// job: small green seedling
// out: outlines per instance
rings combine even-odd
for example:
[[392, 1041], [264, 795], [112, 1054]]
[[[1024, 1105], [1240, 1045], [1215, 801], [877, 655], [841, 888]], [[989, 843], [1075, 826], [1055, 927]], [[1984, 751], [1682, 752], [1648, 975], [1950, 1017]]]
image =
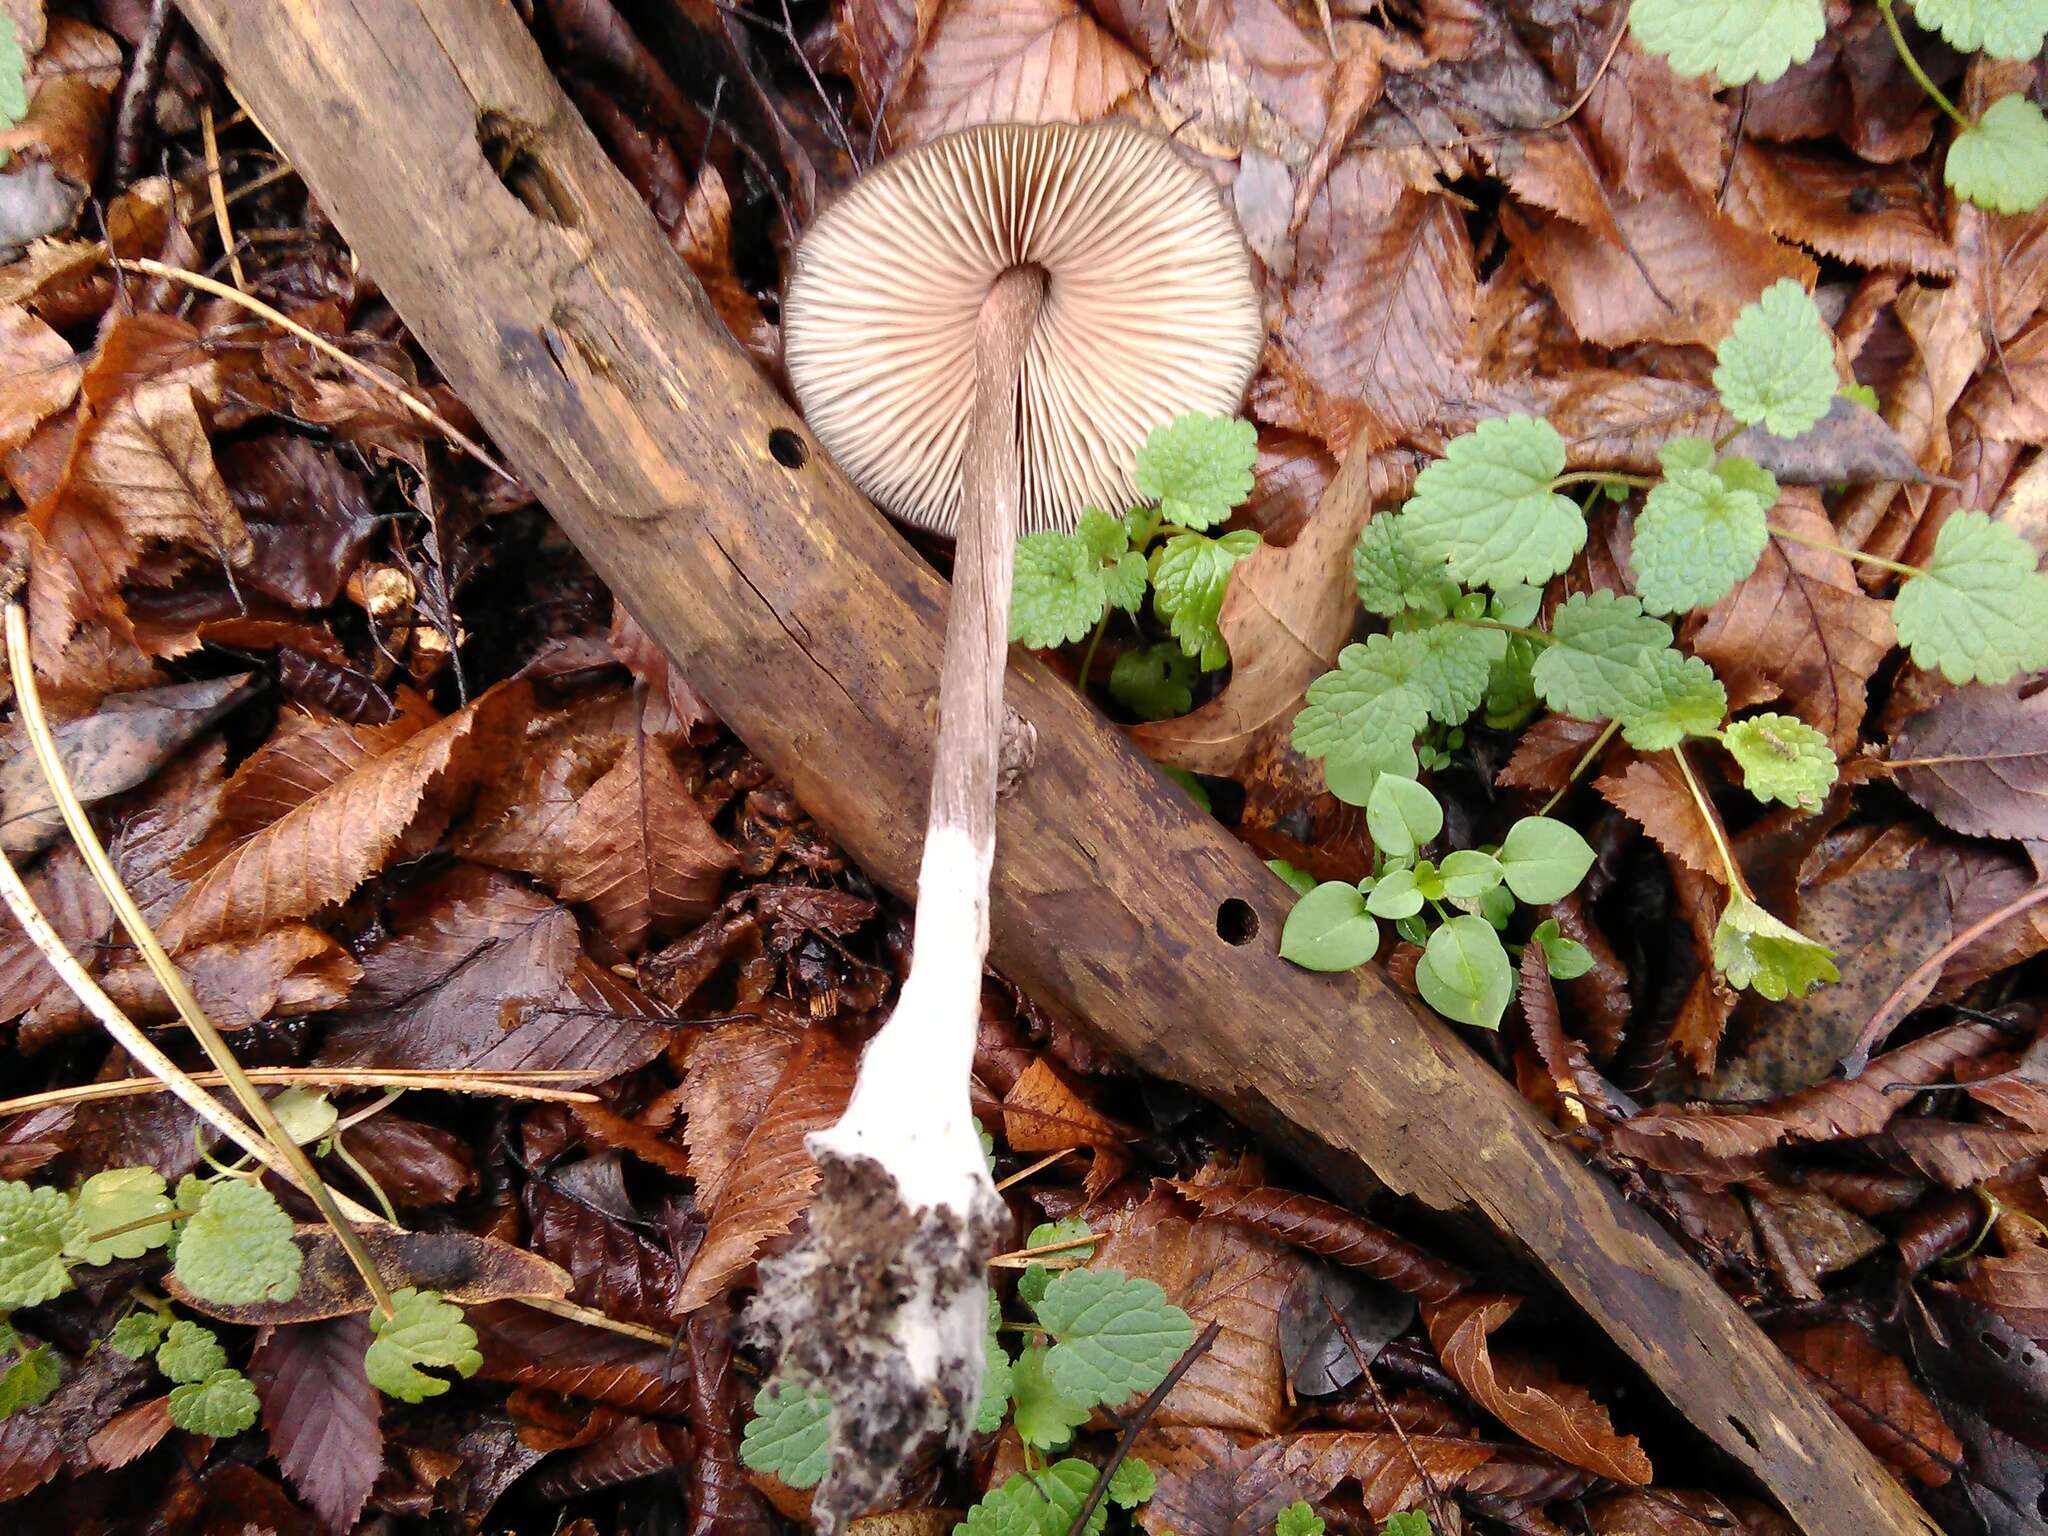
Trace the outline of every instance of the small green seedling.
[[[1772, 82], [1812, 57], [1826, 31], [1825, 0], [1631, 0], [1629, 22], [1637, 41], [1685, 75], [1713, 75], [1723, 87]], [[1925, 93], [1957, 126], [1944, 169], [1946, 184], [1973, 203], [1999, 213], [2025, 213], [2048, 199], [2048, 117], [2019, 92], [1999, 97], [1975, 121], [1967, 116], [1934, 84], [1911, 52], [1891, 0], [1877, 0], [1896, 54]], [[1996, 58], [2023, 61], [2039, 57], [2048, 28], [2048, 5], [2041, 0], [1914, 0], [1914, 20], [1960, 52], [1981, 51]]]
[[[1026, 1468], [971, 1506], [953, 1536], [1065, 1536], [1101, 1474], [1096, 1465], [1072, 1455], [1048, 1463], [1045, 1456], [1063, 1451], [1098, 1407], [1114, 1409], [1157, 1388], [1192, 1342], [1192, 1322], [1153, 1281], [1081, 1266], [1094, 1251], [1087, 1223], [1073, 1218], [1036, 1227], [1027, 1237], [1026, 1250], [1059, 1248], [1051, 1263], [1030, 1262], [1019, 1278], [1018, 1295], [1035, 1316], [1033, 1323], [1007, 1324], [992, 1290], [989, 1299], [988, 1360], [974, 1428], [989, 1434], [1012, 1422], [1025, 1448]], [[757, 1393], [739, 1452], [744, 1465], [799, 1489], [815, 1487], [829, 1466], [830, 1383], [771, 1382]], [[1100, 1534], [1111, 1504], [1128, 1510], [1152, 1497], [1155, 1471], [1139, 1457], [1119, 1463], [1086, 1530]], [[999, 1340], [1005, 1330], [1025, 1334], [1026, 1347], [1014, 1358]]]

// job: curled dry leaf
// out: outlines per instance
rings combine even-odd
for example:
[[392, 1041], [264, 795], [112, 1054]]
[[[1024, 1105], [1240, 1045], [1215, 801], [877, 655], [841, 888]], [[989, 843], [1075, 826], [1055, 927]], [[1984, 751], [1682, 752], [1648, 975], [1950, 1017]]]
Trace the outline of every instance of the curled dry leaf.
[[1211, 1185], [1175, 1180], [1171, 1186], [1210, 1217], [1239, 1222], [1340, 1265], [1361, 1270], [1423, 1302], [1445, 1301], [1469, 1284], [1468, 1275], [1394, 1233], [1335, 1204], [1304, 1194], [1258, 1185]]
[[1774, 1342], [1817, 1382], [1831, 1407], [1872, 1452], [1922, 1484], [1939, 1487], [1948, 1483], [1963, 1459], [1963, 1446], [1930, 1399], [1913, 1380], [1903, 1360], [1879, 1349], [1862, 1329], [1847, 1321], [1835, 1321], [1808, 1328], [1773, 1334]]
[[363, 958], [363, 975], [348, 1013], [331, 1025], [319, 1057], [323, 1064], [445, 1069], [572, 1069], [599, 1081], [644, 1063], [658, 1053], [672, 1028], [643, 997], [585, 955], [574, 916], [543, 895], [495, 871], [460, 864], [393, 903], [390, 937]]
[[1075, 1092], [1048, 1061], [1039, 1056], [1027, 1066], [1003, 1097], [1002, 1116], [1004, 1142], [1012, 1152], [1031, 1154], [1085, 1146], [1094, 1153], [1084, 1190], [1091, 1198], [1106, 1189], [1129, 1165], [1125, 1145], [1135, 1134], [1109, 1119]]
[[1965, 1022], [1938, 1030], [1873, 1060], [1858, 1078], [1829, 1080], [1753, 1111], [1686, 1113], [1661, 1105], [1612, 1131], [1613, 1149], [1664, 1171], [1710, 1175], [1737, 1160], [1748, 1158], [1784, 1141], [1850, 1139], [1879, 1133], [1908, 1099], [1897, 1089], [1941, 1081], [1956, 1065], [1994, 1049], [2003, 1037], [1997, 1026]]
[[740, 1381], [733, 1368], [733, 1317], [729, 1306], [714, 1303], [691, 1315], [685, 1333], [691, 1364], [691, 1397], [689, 1417], [690, 1462], [688, 1507], [692, 1513], [687, 1536], [771, 1536], [775, 1526], [769, 1511], [740, 1464], [735, 1429], [740, 1417]]
[[1145, 68], [1129, 48], [1072, 0], [954, 0], [937, 13], [911, 83], [891, 124], [901, 148], [951, 130], [989, 122], [1088, 122], [1105, 115], [1145, 78]]
[[164, 1394], [120, 1412], [86, 1441], [86, 1453], [93, 1465], [105, 1470], [116, 1470], [129, 1464], [155, 1448], [173, 1427], [169, 1414], [169, 1396]]
[[1525, 946], [1519, 968], [1519, 1002], [1530, 1040], [1556, 1093], [1566, 1105], [1566, 1118], [1572, 1124], [1583, 1124], [1590, 1113], [1597, 1111], [1612, 1119], [1623, 1120], [1636, 1113], [1635, 1103], [1606, 1081], [1590, 1061], [1585, 1044], [1565, 1032], [1542, 946], [1531, 942]]
[[[737, 1148], [720, 1156], [717, 1181], [699, 1184], [698, 1199], [711, 1221], [683, 1279], [678, 1311], [689, 1312], [722, 1295], [768, 1240], [786, 1232], [808, 1205], [818, 1170], [805, 1145], [805, 1138], [832, 1125], [844, 1111], [852, 1089], [858, 1054], [824, 1026], [806, 1030], [757, 1118], [747, 1125]], [[686, 1111], [699, 1102], [697, 1086], [686, 1083]], [[690, 1142], [693, 1165], [700, 1156], [695, 1139]]]
[[365, 1371], [364, 1356], [373, 1338], [366, 1313], [264, 1330], [250, 1356], [249, 1374], [261, 1397], [261, 1416], [270, 1450], [294, 1489], [332, 1532], [352, 1531], [383, 1464], [384, 1441], [380, 1421], [380, 1400]]
[[1748, 222], [1819, 253], [1861, 268], [1901, 270], [1936, 277], [1953, 277], [1957, 267], [1955, 248], [1942, 230], [1921, 178], [1905, 167], [1883, 168], [1805, 152], [1762, 146], [1750, 140], [1738, 148], [1729, 184], [1730, 208]]
[[410, 834], [424, 840], [438, 835], [447, 815], [485, 766], [504, 762], [531, 707], [530, 686], [517, 681], [499, 684], [458, 713], [436, 721], [424, 699], [401, 697], [399, 718], [383, 726], [353, 726], [309, 718], [278, 734], [241, 765], [225, 788], [221, 820], [180, 861], [177, 872], [192, 882], [164, 922], [166, 943], [176, 947], [265, 930], [279, 921], [309, 915], [344, 898], [386, 863]]
[[[567, 1290], [568, 1275], [534, 1253], [494, 1238], [457, 1231], [408, 1231], [381, 1225], [359, 1227], [359, 1234], [387, 1285], [437, 1291], [451, 1301], [467, 1305], [518, 1297], [562, 1298]], [[372, 1305], [367, 1289], [330, 1227], [302, 1224], [294, 1234], [303, 1259], [298, 1293], [287, 1300], [230, 1305], [194, 1298], [172, 1273], [164, 1281], [172, 1297], [194, 1311], [228, 1322], [251, 1326], [295, 1324], [366, 1313]]]
[[2048, 1343], [2048, 1240], [2021, 1220], [2009, 1215], [1999, 1220], [1998, 1229], [2003, 1254], [1977, 1256], [1955, 1288], [1963, 1295], [2000, 1313], [2012, 1326], [2038, 1343]]
[[1605, 1408], [1575, 1384], [1547, 1380], [1531, 1366], [1496, 1364], [1487, 1339], [1522, 1305], [1519, 1297], [1482, 1293], [1466, 1293], [1423, 1307], [1424, 1323], [1445, 1367], [1477, 1402], [1522, 1438], [1596, 1475], [1635, 1485], [1647, 1484], [1653, 1476], [1650, 1461], [1634, 1438], [1615, 1434]]
[[303, 608], [318, 608], [335, 602], [362, 558], [378, 523], [364, 481], [332, 452], [298, 436], [274, 435], [237, 442], [220, 454], [220, 471], [251, 540], [251, 557], [237, 575], [241, 582], [282, 602]]
[[2048, 1132], [1975, 1123], [1960, 1123], [1923, 1119], [1895, 1122], [1890, 1137], [1919, 1170], [1949, 1189], [1967, 1189], [1994, 1182], [2017, 1164], [2048, 1154]]

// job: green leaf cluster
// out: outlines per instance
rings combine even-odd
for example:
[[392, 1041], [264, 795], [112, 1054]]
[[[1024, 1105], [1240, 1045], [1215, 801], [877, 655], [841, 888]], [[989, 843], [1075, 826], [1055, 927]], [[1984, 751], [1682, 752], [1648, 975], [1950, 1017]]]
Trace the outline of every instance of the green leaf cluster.
[[0, 1422], [19, 1410], [33, 1407], [47, 1399], [61, 1382], [61, 1368], [56, 1354], [46, 1345], [28, 1345], [9, 1324], [0, 1320]]
[[452, 1371], [459, 1377], [473, 1376], [483, 1363], [474, 1329], [466, 1323], [461, 1308], [434, 1291], [405, 1287], [392, 1293], [393, 1309], [389, 1315], [373, 1310], [370, 1321], [374, 1338], [365, 1355], [365, 1371], [372, 1385], [386, 1395], [408, 1403], [418, 1403], [449, 1390], [447, 1377], [428, 1373], [432, 1370]]
[[[1433, 793], [1413, 779], [1381, 774], [1368, 797], [1365, 818], [1376, 848], [1375, 873], [1356, 885], [1336, 880], [1315, 885], [1294, 905], [1283, 928], [1280, 953], [1303, 968], [1325, 971], [1347, 970], [1371, 958], [1380, 944], [1378, 920], [1390, 921], [1424, 950], [1416, 980], [1424, 999], [1444, 1017], [1479, 1028], [1497, 1028], [1514, 991], [1514, 967], [1500, 934], [1511, 921], [1517, 901], [1539, 905], [1559, 900], [1577, 886], [1593, 864], [1594, 852], [1579, 834], [1561, 822], [1539, 816], [1520, 818], [1497, 848], [1453, 850], [1438, 863], [1420, 855], [1443, 831], [1444, 813]], [[1540, 942], [1555, 976], [1583, 974], [1592, 957], [1548, 922]]]
[[1255, 429], [1249, 421], [1191, 413], [1155, 429], [1138, 452], [1133, 481], [1148, 503], [1118, 519], [1091, 507], [1072, 532], [1027, 534], [1018, 543], [1010, 623], [1010, 640], [1040, 649], [1073, 643], [1091, 636], [1114, 609], [1136, 614], [1150, 585], [1155, 616], [1168, 627], [1173, 643], [1122, 658], [1111, 677], [1111, 694], [1146, 719], [1162, 718], [1191, 708], [1194, 670], [1217, 671], [1230, 657], [1217, 621], [1233, 567], [1260, 544], [1258, 534], [1248, 530], [1211, 534], [1251, 492], [1257, 450]]

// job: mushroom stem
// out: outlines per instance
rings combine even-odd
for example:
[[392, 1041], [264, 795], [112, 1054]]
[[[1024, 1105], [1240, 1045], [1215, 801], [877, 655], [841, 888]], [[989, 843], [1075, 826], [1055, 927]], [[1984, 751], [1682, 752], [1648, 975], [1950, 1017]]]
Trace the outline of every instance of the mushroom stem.
[[939, 699], [940, 715], [915, 917], [913, 961], [894, 1012], [868, 1045], [846, 1113], [833, 1127], [808, 1139], [821, 1174], [805, 1237], [782, 1257], [763, 1263], [754, 1323], [788, 1375], [822, 1385], [832, 1399], [831, 1466], [813, 1505], [823, 1532], [877, 1503], [917, 1444], [935, 1432], [963, 1441], [979, 1397], [987, 1326], [985, 1262], [994, 1250], [1002, 1212], [973, 1121], [968, 1092], [987, 949], [1009, 609], [1021, 494], [1020, 381], [1028, 340], [1043, 301], [1045, 274], [1034, 266], [1002, 273], [983, 305], [976, 332], [977, 372]]

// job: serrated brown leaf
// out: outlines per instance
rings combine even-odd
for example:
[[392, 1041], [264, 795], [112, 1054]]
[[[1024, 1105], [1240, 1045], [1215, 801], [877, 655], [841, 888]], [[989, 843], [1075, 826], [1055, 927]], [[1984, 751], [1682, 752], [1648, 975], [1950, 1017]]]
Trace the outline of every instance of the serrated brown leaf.
[[933, 0], [849, 0], [833, 10], [838, 38], [867, 120], [881, 121], [915, 76], [915, 61], [940, 6]]
[[603, 1154], [547, 1172], [529, 1181], [522, 1194], [532, 1248], [558, 1262], [570, 1277], [572, 1298], [583, 1305], [628, 1322], [668, 1330], [680, 1323], [684, 1310], [677, 1305], [680, 1271], [670, 1250], [625, 1223], [634, 1206], [625, 1189], [616, 1154]]
[[1954, 247], [1941, 229], [1938, 210], [1930, 203], [1925, 182], [1907, 167], [1880, 168], [1852, 160], [1745, 142], [1738, 148], [1729, 182], [1728, 205], [1737, 215], [1779, 237], [1861, 268], [1899, 270], [1940, 277], [1954, 276], [1957, 264]]
[[1091, 1223], [1105, 1236], [1090, 1264], [1157, 1282], [1170, 1301], [1188, 1311], [1197, 1334], [1212, 1320], [1222, 1324], [1217, 1338], [1166, 1396], [1152, 1422], [1160, 1426], [1203, 1427], [1256, 1434], [1273, 1434], [1286, 1419], [1285, 1366], [1279, 1335], [1281, 1313], [1292, 1286], [1311, 1262], [1295, 1249], [1229, 1221], [1187, 1218], [1177, 1196], [1161, 1192], [1118, 1213], [1111, 1221]]
[[52, 1161], [65, 1150], [76, 1107], [69, 1104], [54, 1104], [32, 1111], [0, 1117], [0, 1178], [20, 1180]]
[[129, 1464], [155, 1448], [173, 1427], [169, 1414], [169, 1398], [167, 1394], [123, 1410], [86, 1441], [86, 1453], [93, 1465], [105, 1470], [116, 1470]]
[[398, 1207], [412, 1207], [447, 1204], [476, 1189], [479, 1177], [474, 1155], [466, 1140], [441, 1127], [388, 1112], [371, 1117], [341, 1134], [342, 1145]]
[[[843, 1112], [852, 1090], [858, 1055], [827, 1028], [807, 1029], [756, 1120], [745, 1127], [738, 1147], [721, 1158], [715, 1181], [699, 1183], [698, 1200], [711, 1219], [683, 1280], [679, 1309], [686, 1313], [720, 1297], [769, 1240], [786, 1232], [808, 1205], [818, 1171], [804, 1144], [806, 1136], [831, 1126]], [[697, 1101], [697, 1088], [686, 1082], [686, 1111]], [[694, 1165], [699, 1155], [695, 1141], [690, 1142]]]
[[1949, 1189], [1966, 1189], [1994, 1182], [2018, 1163], [2048, 1154], [2048, 1131], [1926, 1119], [1895, 1121], [1889, 1136], [1919, 1170]]
[[1590, 1111], [1599, 1111], [1614, 1119], [1625, 1119], [1636, 1107], [1601, 1076], [1588, 1056], [1585, 1044], [1565, 1032], [1542, 946], [1530, 942], [1524, 949], [1519, 969], [1518, 1000], [1530, 1040], [1564, 1108], [1563, 1117], [1568, 1124], [1583, 1125]]
[[900, 148], [951, 130], [990, 122], [1087, 122], [1103, 116], [1145, 78], [1145, 68], [1128, 47], [1072, 0], [951, 0], [932, 23], [912, 80], [891, 123]]
[[1498, 786], [1547, 793], [1561, 789], [1569, 780], [1570, 772], [1604, 730], [1604, 723], [1582, 721], [1564, 715], [1546, 714], [1531, 724], [1521, 735], [1507, 764], [1495, 775]]
[[345, 898], [394, 854], [408, 835], [437, 830], [480, 771], [503, 761], [532, 707], [530, 685], [516, 681], [499, 684], [456, 714], [435, 721], [429, 706], [415, 696], [401, 698], [401, 716], [385, 726], [353, 726], [308, 718], [299, 728], [278, 733], [239, 768], [224, 790], [222, 818], [180, 862], [177, 871], [191, 882], [163, 924], [165, 943], [176, 947], [263, 930], [283, 920], [307, 916]]
[[328, 1532], [351, 1532], [382, 1468], [384, 1443], [380, 1419], [381, 1399], [368, 1379], [363, 1358], [373, 1338], [366, 1313], [264, 1330], [251, 1354], [248, 1372], [261, 1397], [261, 1417], [272, 1455], [299, 1496], [316, 1512]]
[[693, 1371], [688, 1431], [692, 1455], [688, 1477], [689, 1536], [771, 1536], [775, 1521], [740, 1464], [735, 1428], [740, 1419], [739, 1379], [733, 1369], [733, 1316], [728, 1306], [714, 1303], [691, 1315], [685, 1332]]
[[2003, 1254], [1976, 1256], [1955, 1288], [1964, 1295], [2000, 1313], [2013, 1327], [2038, 1343], [2048, 1343], [2048, 1242], [2022, 1220], [2009, 1215], [2000, 1219], [1998, 1228]]
[[0, 307], [0, 453], [7, 453], [22, 445], [42, 422], [64, 410], [76, 396], [84, 365], [60, 335], [20, 305]]
[[[1709, 611], [1692, 641], [1693, 651], [1723, 674], [1752, 672], [1778, 685], [1786, 709], [1825, 734], [1839, 756], [1853, 750], [1867, 705], [1867, 683], [1896, 640], [1887, 605], [1863, 595], [1847, 557], [1774, 538], [1766, 546], [1755, 570]], [[1789, 489], [1772, 513], [1774, 522], [1801, 536], [1832, 540], [1838, 537], [1811, 492]]]
[[[360, 1226], [357, 1232], [388, 1286], [431, 1289], [465, 1305], [518, 1297], [562, 1298], [566, 1290], [567, 1274], [542, 1257], [498, 1238], [458, 1231], [409, 1231], [380, 1224]], [[246, 1326], [297, 1324], [364, 1313], [373, 1305], [368, 1290], [329, 1226], [306, 1224], [296, 1227], [294, 1239], [302, 1254], [300, 1288], [292, 1299], [231, 1305], [193, 1297], [172, 1272], [164, 1282], [173, 1298], [197, 1313]]]
[[1407, 439], [1432, 448], [1469, 423], [1477, 360], [1473, 323], [1477, 290], [1470, 236], [1449, 200], [1415, 191], [1389, 164], [1369, 152], [1355, 151], [1339, 161], [1309, 209], [1297, 240], [1294, 276], [1279, 298], [1278, 346], [1300, 379], [1294, 392], [1280, 391], [1270, 370], [1254, 385], [1253, 407], [1263, 421], [1321, 438], [1334, 453], [1352, 449], [1351, 434], [1332, 427], [1335, 422], [1370, 423], [1359, 450]]
[[[31, 897], [68, 948], [76, 955], [92, 955], [109, 932], [113, 913], [77, 850], [68, 846], [55, 850], [24, 878]], [[0, 914], [0, 1020], [30, 1015], [47, 1002], [59, 1016], [69, 1018], [76, 1002], [45, 956], [9, 913]]]
[[1235, 1221], [1346, 1267], [1359, 1269], [1421, 1301], [1444, 1301], [1470, 1283], [1467, 1274], [1396, 1234], [1333, 1203], [1300, 1193], [1258, 1185], [1209, 1185], [1175, 1179], [1170, 1185], [1211, 1218]]
[[583, 954], [578, 927], [569, 911], [520, 883], [481, 866], [460, 864], [393, 903], [390, 938], [363, 957], [363, 975], [347, 1012], [330, 1028], [319, 1056], [323, 1064], [448, 1069], [573, 1069], [599, 1081], [641, 1064], [659, 1052], [671, 1028], [642, 996]]
[[301, 437], [274, 435], [237, 442], [220, 455], [219, 466], [230, 497], [241, 516], [251, 541], [251, 556], [237, 574], [241, 582], [280, 601], [307, 609], [333, 604], [360, 561], [378, 525], [374, 508], [361, 478], [332, 453]]
[[716, 724], [715, 714], [666, 655], [622, 605], [616, 605], [606, 641], [613, 654], [652, 695], [643, 727], [651, 734], [686, 736]]
[[687, 1356], [676, 1350], [633, 1337], [544, 1314], [514, 1303], [499, 1303], [470, 1310], [467, 1320], [476, 1328], [484, 1361], [479, 1374], [485, 1380], [515, 1383], [639, 1412], [677, 1414], [688, 1411], [690, 1370]]
[[1890, 769], [1907, 793], [1950, 828], [1965, 835], [2039, 840], [2048, 838], [2048, 692], [2022, 698], [2018, 685], [1976, 686], [1945, 691], [1932, 707], [1913, 716], [1891, 741]]
[[110, 1348], [94, 1350], [63, 1381], [52, 1396], [32, 1407], [19, 1409], [0, 1422], [0, 1504], [18, 1499], [52, 1479], [66, 1464], [83, 1459], [89, 1439], [101, 1430], [150, 1377], [148, 1363], [132, 1361]]
[[1596, 781], [1593, 787], [1614, 806], [1635, 821], [1666, 854], [1712, 880], [1726, 882], [1713, 831], [1689, 791], [1684, 776], [1668, 754], [1660, 753], [1634, 760], [1620, 774], [1611, 774]]
[[1618, 1482], [1643, 1486], [1653, 1475], [1649, 1460], [1634, 1437], [1616, 1435], [1605, 1408], [1577, 1385], [1545, 1379], [1547, 1374], [1525, 1365], [1497, 1365], [1487, 1339], [1521, 1307], [1520, 1297], [1466, 1292], [1445, 1301], [1423, 1304], [1423, 1315], [1431, 1340], [1446, 1368], [1478, 1403], [1522, 1438], [1576, 1466]]
[[604, 1429], [594, 1440], [551, 1462], [532, 1482], [535, 1497], [557, 1504], [600, 1489], [610, 1488], [677, 1469], [690, 1461], [688, 1437], [682, 1427], [629, 1417]]
[[672, 926], [706, 916], [716, 906], [724, 874], [738, 862], [734, 853], [713, 831], [662, 746], [644, 737], [629, 743], [609, 770], [577, 801], [563, 840], [558, 894], [588, 906], [605, 933], [626, 952], [637, 950], [652, 925]]
[[1847, 1321], [1837, 1321], [1773, 1335], [1774, 1342], [1817, 1383], [1830, 1406], [1860, 1440], [1876, 1455], [1920, 1483], [1937, 1487], [1947, 1484], [1963, 1458], [1963, 1445], [1899, 1358], [1880, 1349], [1861, 1328]]
[[683, 1139], [688, 1155], [688, 1174], [702, 1191], [722, 1187], [753, 1125], [759, 1120], [803, 1039], [803, 1032], [792, 1026], [761, 1019], [735, 1020], [696, 1038], [690, 1050], [682, 1093], [685, 1116]]
[[1849, 1139], [1879, 1133], [1907, 1100], [1898, 1088], [1938, 1082], [1957, 1065], [1996, 1048], [2003, 1036], [1994, 1025], [1963, 1023], [1943, 1028], [1871, 1061], [1859, 1078], [1829, 1080], [1753, 1111], [1685, 1113], [1662, 1105], [1612, 1130], [1613, 1149], [1664, 1171], [1706, 1173], [1732, 1160], [1750, 1157], [1784, 1141]]
[[1129, 1163], [1126, 1145], [1136, 1134], [1112, 1121], [1081, 1097], [1045, 1057], [1035, 1058], [1004, 1094], [1002, 1110], [1003, 1140], [1013, 1153], [1041, 1153], [1086, 1145], [1094, 1154], [1085, 1190], [1091, 1197], [1102, 1192]]

